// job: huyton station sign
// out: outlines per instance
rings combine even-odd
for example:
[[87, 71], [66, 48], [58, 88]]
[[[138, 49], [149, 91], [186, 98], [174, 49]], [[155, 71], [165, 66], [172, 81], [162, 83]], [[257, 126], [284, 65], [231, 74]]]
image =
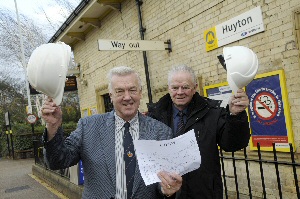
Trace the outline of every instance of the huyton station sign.
[[264, 31], [264, 27], [262, 14], [261, 7], [259, 6], [246, 12], [229, 20], [222, 23], [205, 31], [204, 32], [204, 38], [206, 45], [206, 51], [210, 51], [217, 48], [233, 42], [239, 40], [240, 40], [258, 33]]

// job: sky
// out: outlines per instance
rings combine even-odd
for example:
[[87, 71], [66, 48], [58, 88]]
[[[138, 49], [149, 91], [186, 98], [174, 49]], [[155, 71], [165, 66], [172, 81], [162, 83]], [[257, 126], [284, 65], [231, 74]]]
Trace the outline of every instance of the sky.
[[[51, 16], [51, 22], [53, 23], [57, 23], [61, 26], [61, 23], [65, 21], [65, 19], [62, 15], [61, 13], [67, 13], [67, 11], [65, 10], [60, 6], [53, 0], [16, 0], [19, 15], [24, 15], [30, 18], [35, 21], [42, 26], [49, 26], [49, 29], [53, 29], [49, 24], [44, 13], [43, 13], [42, 9], [44, 9], [48, 16]], [[16, 13], [15, 2], [15, 0], [0, 0], [0, 8], [4, 8], [12, 12]], [[79, 4], [80, 0], [66, 0], [64, 1], [74, 2], [75, 7]], [[52, 30], [55, 31], [47, 34], [52, 34], [53, 35], [56, 31]]]
[[[32, 19], [41, 29], [46, 36], [48, 41], [55, 33], [61, 25], [66, 19], [69, 15], [67, 10], [66, 10], [55, 1], [59, 0], [16, 0], [19, 15], [23, 15], [28, 18]], [[2, 72], [6, 71], [14, 76], [18, 76], [23, 73], [23, 69], [20, 68], [21, 62], [15, 66], [15, 64], [11, 64], [8, 69], [3, 69], [3, 65], [8, 65], [6, 61], [0, 59], [0, 77]], [[0, 11], [3, 10], [10, 12], [12, 17], [17, 18], [15, 4], [15, 0], [0, 0]], [[75, 9], [81, 0], [62, 0], [60, 1], [72, 2]], [[43, 11], [44, 10], [46, 14], [50, 17], [51, 23], [56, 25], [54, 28], [47, 19]]]
[[[60, 9], [61, 8], [50, 2], [53, 2], [53, 0], [16, 0], [19, 13], [20, 14], [28, 15], [34, 19], [40, 20], [46, 22], [47, 22], [45, 16], [41, 13], [39, 13], [39, 7], [41, 7], [45, 9], [46, 13], [52, 14], [50, 15], [54, 17], [54, 18], [59, 17], [55, 19], [58, 20], [62, 18], [58, 16], [60, 15], [55, 15], [55, 13], [58, 13]], [[10, 9], [13, 11], [17, 11], [15, 9], [15, 1], [13, 0], [0, 0], [0, 7]]]

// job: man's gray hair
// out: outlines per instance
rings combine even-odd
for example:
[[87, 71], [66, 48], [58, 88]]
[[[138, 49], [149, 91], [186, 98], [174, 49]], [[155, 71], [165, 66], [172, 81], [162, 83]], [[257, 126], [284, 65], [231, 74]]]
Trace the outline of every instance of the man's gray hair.
[[194, 70], [186, 65], [180, 65], [176, 66], [172, 67], [172, 68], [168, 73], [168, 83], [169, 87], [172, 80], [173, 76], [173, 75], [179, 72], [186, 72], [190, 74], [192, 78], [192, 80], [194, 84], [195, 85], [197, 81], [196, 76]]
[[117, 66], [119, 67], [115, 67], [111, 69], [110, 69], [107, 75], [108, 81], [109, 81], [108, 84], [108, 88], [110, 93], [112, 93], [113, 89], [112, 90], [112, 85], [111, 81], [113, 76], [115, 75], [119, 76], [123, 76], [127, 75], [134, 74], [137, 76], [138, 80], [138, 82], [140, 90], [142, 89], [141, 80], [141, 79], [138, 73], [133, 69], [127, 66]]

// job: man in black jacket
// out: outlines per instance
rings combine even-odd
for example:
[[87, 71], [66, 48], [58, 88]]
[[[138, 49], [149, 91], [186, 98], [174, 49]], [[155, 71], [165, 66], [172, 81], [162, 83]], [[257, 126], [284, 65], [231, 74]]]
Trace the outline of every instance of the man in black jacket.
[[249, 105], [249, 101], [248, 97], [244, 91], [240, 89], [230, 98], [229, 105], [225, 108], [220, 107], [220, 101], [212, 100], [201, 96], [196, 91], [197, 85], [196, 77], [193, 70], [189, 66], [182, 65], [173, 68], [169, 71], [168, 78], [168, 85], [169, 93], [164, 96], [156, 103], [149, 107], [148, 115], [166, 124], [172, 128], [174, 138], [192, 129], [194, 129], [201, 157], [201, 163], [200, 168], [184, 175], [181, 192], [177, 194], [177, 198], [202, 199], [218, 199], [223, 198], [223, 188], [221, 176], [221, 170], [218, 145], [225, 151], [232, 152], [239, 150], [247, 146], [250, 136], [250, 131], [247, 116], [245, 109]]

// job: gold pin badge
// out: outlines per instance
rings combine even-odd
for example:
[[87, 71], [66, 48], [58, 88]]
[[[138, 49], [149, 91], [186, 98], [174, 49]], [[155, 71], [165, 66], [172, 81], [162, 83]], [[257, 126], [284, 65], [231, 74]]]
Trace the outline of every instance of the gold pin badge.
[[131, 158], [132, 156], [133, 158], [133, 152], [132, 154], [129, 150], [127, 153], [127, 156]]

